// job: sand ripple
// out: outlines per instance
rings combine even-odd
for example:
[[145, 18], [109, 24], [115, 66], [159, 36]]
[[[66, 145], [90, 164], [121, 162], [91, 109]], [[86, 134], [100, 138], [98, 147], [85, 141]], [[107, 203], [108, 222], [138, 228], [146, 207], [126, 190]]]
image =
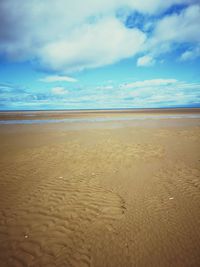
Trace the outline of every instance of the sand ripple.
[[[0, 208], [1, 220], [0, 237], [1, 241], [0, 248], [0, 258], [1, 266], [39, 266], [90, 266], [90, 246], [85, 241], [86, 236], [96, 227], [112, 229], [113, 222], [121, 218], [125, 211], [125, 205], [124, 201], [120, 196], [113, 192], [100, 187], [93, 176], [89, 177], [81, 176], [68, 179], [67, 177], [60, 176], [48, 178], [44, 178], [39, 182], [37, 177], [35, 183], [31, 184], [28, 177], [24, 177], [24, 186], [20, 188], [22, 178], [16, 177], [9, 181], [9, 172], [7, 169], [7, 182], [2, 182], [2, 186], [7, 189], [6, 195], [0, 197], [1, 203]], [[14, 189], [16, 192], [19, 186], [22, 195], [16, 195], [13, 200]], [[35, 188], [31, 193], [28, 188]], [[10, 207], [11, 200], [15, 203]], [[3, 210], [3, 206], [8, 208]]]

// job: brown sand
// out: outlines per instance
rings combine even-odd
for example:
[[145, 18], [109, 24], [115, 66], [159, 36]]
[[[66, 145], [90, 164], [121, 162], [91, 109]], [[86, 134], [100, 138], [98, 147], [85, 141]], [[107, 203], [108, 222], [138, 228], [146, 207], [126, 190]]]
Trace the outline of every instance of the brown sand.
[[190, 119], [169, 120], [155, 120], [150, 128], [151, 121], [135, 125], [130, 123], [120, 122], [120, 127], [113, 127], [113, 122], [89, 124], [85, 123], [69, 128], [65, 124], [21, 125], [0, 125], [1, 154], [0, 165], [0, 267], [48, 267], [52, 266], [65, 267], [71, 266], [80, 267], [84, 266], [105, 267], [158, 266], [199, 266], [200, 261], [200, 119], [193, 119], [192, 126]]

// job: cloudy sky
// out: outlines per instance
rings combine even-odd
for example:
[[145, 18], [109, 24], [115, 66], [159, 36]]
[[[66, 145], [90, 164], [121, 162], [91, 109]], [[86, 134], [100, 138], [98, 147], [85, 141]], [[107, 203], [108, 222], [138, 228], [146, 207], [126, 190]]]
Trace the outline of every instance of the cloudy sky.
[[160, 107], [200, 107], [200, 0], [150, 0], [146, 1], [136, 0], [42, 0], [0, 0], [0, 110], [31, 109], [65, 109], [100, 108], [137, 108]]

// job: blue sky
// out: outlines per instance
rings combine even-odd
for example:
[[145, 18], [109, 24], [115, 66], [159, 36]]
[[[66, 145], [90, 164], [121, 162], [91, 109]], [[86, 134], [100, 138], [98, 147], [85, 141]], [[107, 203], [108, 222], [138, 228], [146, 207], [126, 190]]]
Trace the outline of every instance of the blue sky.
[[147, 1], [133, 0], [72, 0], [49, 1], [5, 0], [0, 0], [0, 110], [29, 109], [61, 109], [118, 108], [189, 107], [200, 107], [200, 0], [151, 0]]

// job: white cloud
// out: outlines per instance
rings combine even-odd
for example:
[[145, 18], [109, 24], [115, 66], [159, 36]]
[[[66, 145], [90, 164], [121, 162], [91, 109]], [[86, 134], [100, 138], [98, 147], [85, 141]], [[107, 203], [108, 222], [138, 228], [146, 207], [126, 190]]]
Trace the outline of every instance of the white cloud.
[[198, 57], [200, 57], [200, 48], [198, 45], [197, 47], [191, 50], [188, 50], [181, 54], [180, 59], [182, 61], [192, 60]]
[[[193, 103], [198, 103], [200, 95], [200, 83], [190, 83], [173, 79], [164, 79], [160, 79], [137, 81], [132, 83], [126, 84], [122, 84], [120, 87], [120, 98], [125, 99], [124, 102], [126, 102], [128, 107], [161, 107], [166, 106], [187, 105]], [[119, 98], [117, 92], [115, 98]]]
[[180, 58], [181, 61], [184, 61], [192, 59], [196, 57], [197, 56], [195, 56], [193, 51], [186, 51], [183, 53], [182, 54]]
[[[127, 5], [136, 10], [143, 13], [153, 14], [162, 12], [168, 8], [172, 5], [181, 4], [188, 4], [198, 2], [198, 0], [169, 0], [165, 1], [161, 0], [150, 0], [146, 1], [136, 0], [122, 0], [121, 3], [123, 2], [125, 6], [126, 5]], [[115, 2], [117, 2], [116, 0]]]
[[117, 107], [138, 107], [142, 108], [147, 107], [156, 107], [184, 105], [188, 105], [194, 103], [198, 103], [200, 95], [200, 83], [190, 83], [174, 79], [169, 79], [159, 78], [161, 79], [143, 80], [134, 82], [127, 84], [122, 84], [115, 88], [115, 96], [113, 99], [113, 93], [105, 94], [105, 91], [98, 91], [92, 95], [87, 93], [88, 99], [92, 99], [93, 103], [98, 103], [102, 100], [102, 106]]
[[139, 52], [145, 40], [145, 35], [137, 29], [127, 29], [120, 21], [115, 18], [110, 17], [101, 20], [94, 24], [86, 24], [78, 28], [68, 35], [67, 38], [49, 43], [39, 51], [39, 56], [43, 65], [50, 66], [50, 68], [59, 71], [59, 70], [72, 71], [78, 71], [87, 68], [92, 68], [114, 63], [122, 59], [130, 57]]
[[66, 76], [53, 75], [51, 76], [47, 76], [41, 79], [40, 80], [40, 81], [49, 83], [56, 82], [76, 82], [78, 81], [74, 78]]
[[191, 5], [183, 10], [180, 14], [172, 14], [165, 17], [157, 22], [152, 37], [148, 39], [148, 41], [146, 44], [146, 50], [151, 52], [154, 56], [171, 51], [173, 48], [173, 44], [188, 43], [195, 45], [198, 45], [200, 41], [200, 5]]
[[115, 86], [111, 85], [107, 84], [109, 85], [104, 85], [98, 86], [94, 89], [98, 90], [110, 90], [115, 88], [113, 87]]
[[[140, 10], [148, 10], [148, 6], [143, 7], [140, 1], [126, 0], [100, 0], [76, 0], [72, 1], [68, 0], [64, 0], [54, 1], [55, 0], [43, 1], [37, 0], [33, 1], [21, 0], [19, 9], [19, 3], [14, 0], [7, 0], [5, 1], [0, 1], [0, 37], [1, 41], [0, 46], [0, 52], [15, 60], [33, 60], [49, 69], [63, 72], [95, 67], [113, 63], [137, 53], [145, 38], [144, 34], [137, 29], [129, 30], [115, 18], [115, 11], [121, 7], [126, 6]], [[156, 7], [158, 0], [153, 0], [152, 2]]]
[[[86, 88], [86, 90], [72, 90], [68, 93], [64, 87], [56, 87], [52, 88], [51, 94], [45, 90], [42, 98], [40, 98], [40, 94], [31, 94], [25, 91], [17, 92], [16, 87], [12, 88], [16, 91], [16, 98], [12, 91], [8, 94], [1, 94], [1, 98], [5, 98], [7, 102], [10, 101], [10, 106], [21, 106], [25, 107], [31, 106], [36, 109], [39, 106], [63, 108], [106, 108], [110, 107], [117, 108], [122, 107], [126, 108], [130, 107], [134, 108], [138, 107], [142, 108], [149, 107], [156, 107], [184, 105], [187, 106], [194, 104], [195, 105], [199, 104], [200, 94], [200, 83], [193, 83], [172, 79], [158, 78], [160, 79], [144, 80], [140, 80], [127, 84], [115, 85], [113, 89], [107, 90], [104, 88], [97, 90], [97, 87]], [[14, 96], [14, 103], [13, 99]]]
[[137, 66], [150, 66], [154, 65], [155, 61], [153, 57], [146, 55], [145, 56], [139, 57], [137, 61]]
[[164, 86], [173, 84], [177, 83], [177, 80], [175, 79], [152, 79], [150, 80], [138, 81], [130, 83], [124, 84], [123, 84], [119, 87], [124, 88], [138, 88], [145, 87], [147, 88], [155, 86]]
[[61, 87], [55, 87], [51, 89], [51, 92], [56, 95], [64, 95], [68, 93], [68, 92], [65, 88]]
[[[200, 2], [197, 0], [150, 0], [146, 1], [136, 0], [66, 0], [61, 0], [57, 1], [53, 0], [44, 1], [38, 0], [31, 1], [23, 0], [18, 1], [14, 0], [4, 0], [0, 2], [0, 53], [9, 57], [13, 60], [31, 60], [51, 70], [57, 70], [63, 73], [97, 67], [107, 65], [135, 55], [140, 51], [144, 49], [143, 45], [146, 38], [146, 49], [155, 51], [164, 50], [171, 48], [169, 42], [196, 42], [200, 40], [199, 27], [199, 6], [191, 4]], [[159, 14], [174, 4], [184, 4], [184, 3], [193, 5], [178, 15], [167, 16], [157, 24], [153, 39], [147, 39], [144, 33], [136, 28], [132, 29], [128, 29], [115, 17], [116, 11], [124, 7], [128, 8], [128, 10], [151, 14]]]
[[186, 42], [199, 42], [200, 40], [200, 6], [198, 5], [193, 5], [182, 11], [179, 15], [175, 14], [165, 17], [160, 21], [158, 23], [155, 29], [155, 33], [154, 34], [155, 38], [159, 41], [165, 41]]

